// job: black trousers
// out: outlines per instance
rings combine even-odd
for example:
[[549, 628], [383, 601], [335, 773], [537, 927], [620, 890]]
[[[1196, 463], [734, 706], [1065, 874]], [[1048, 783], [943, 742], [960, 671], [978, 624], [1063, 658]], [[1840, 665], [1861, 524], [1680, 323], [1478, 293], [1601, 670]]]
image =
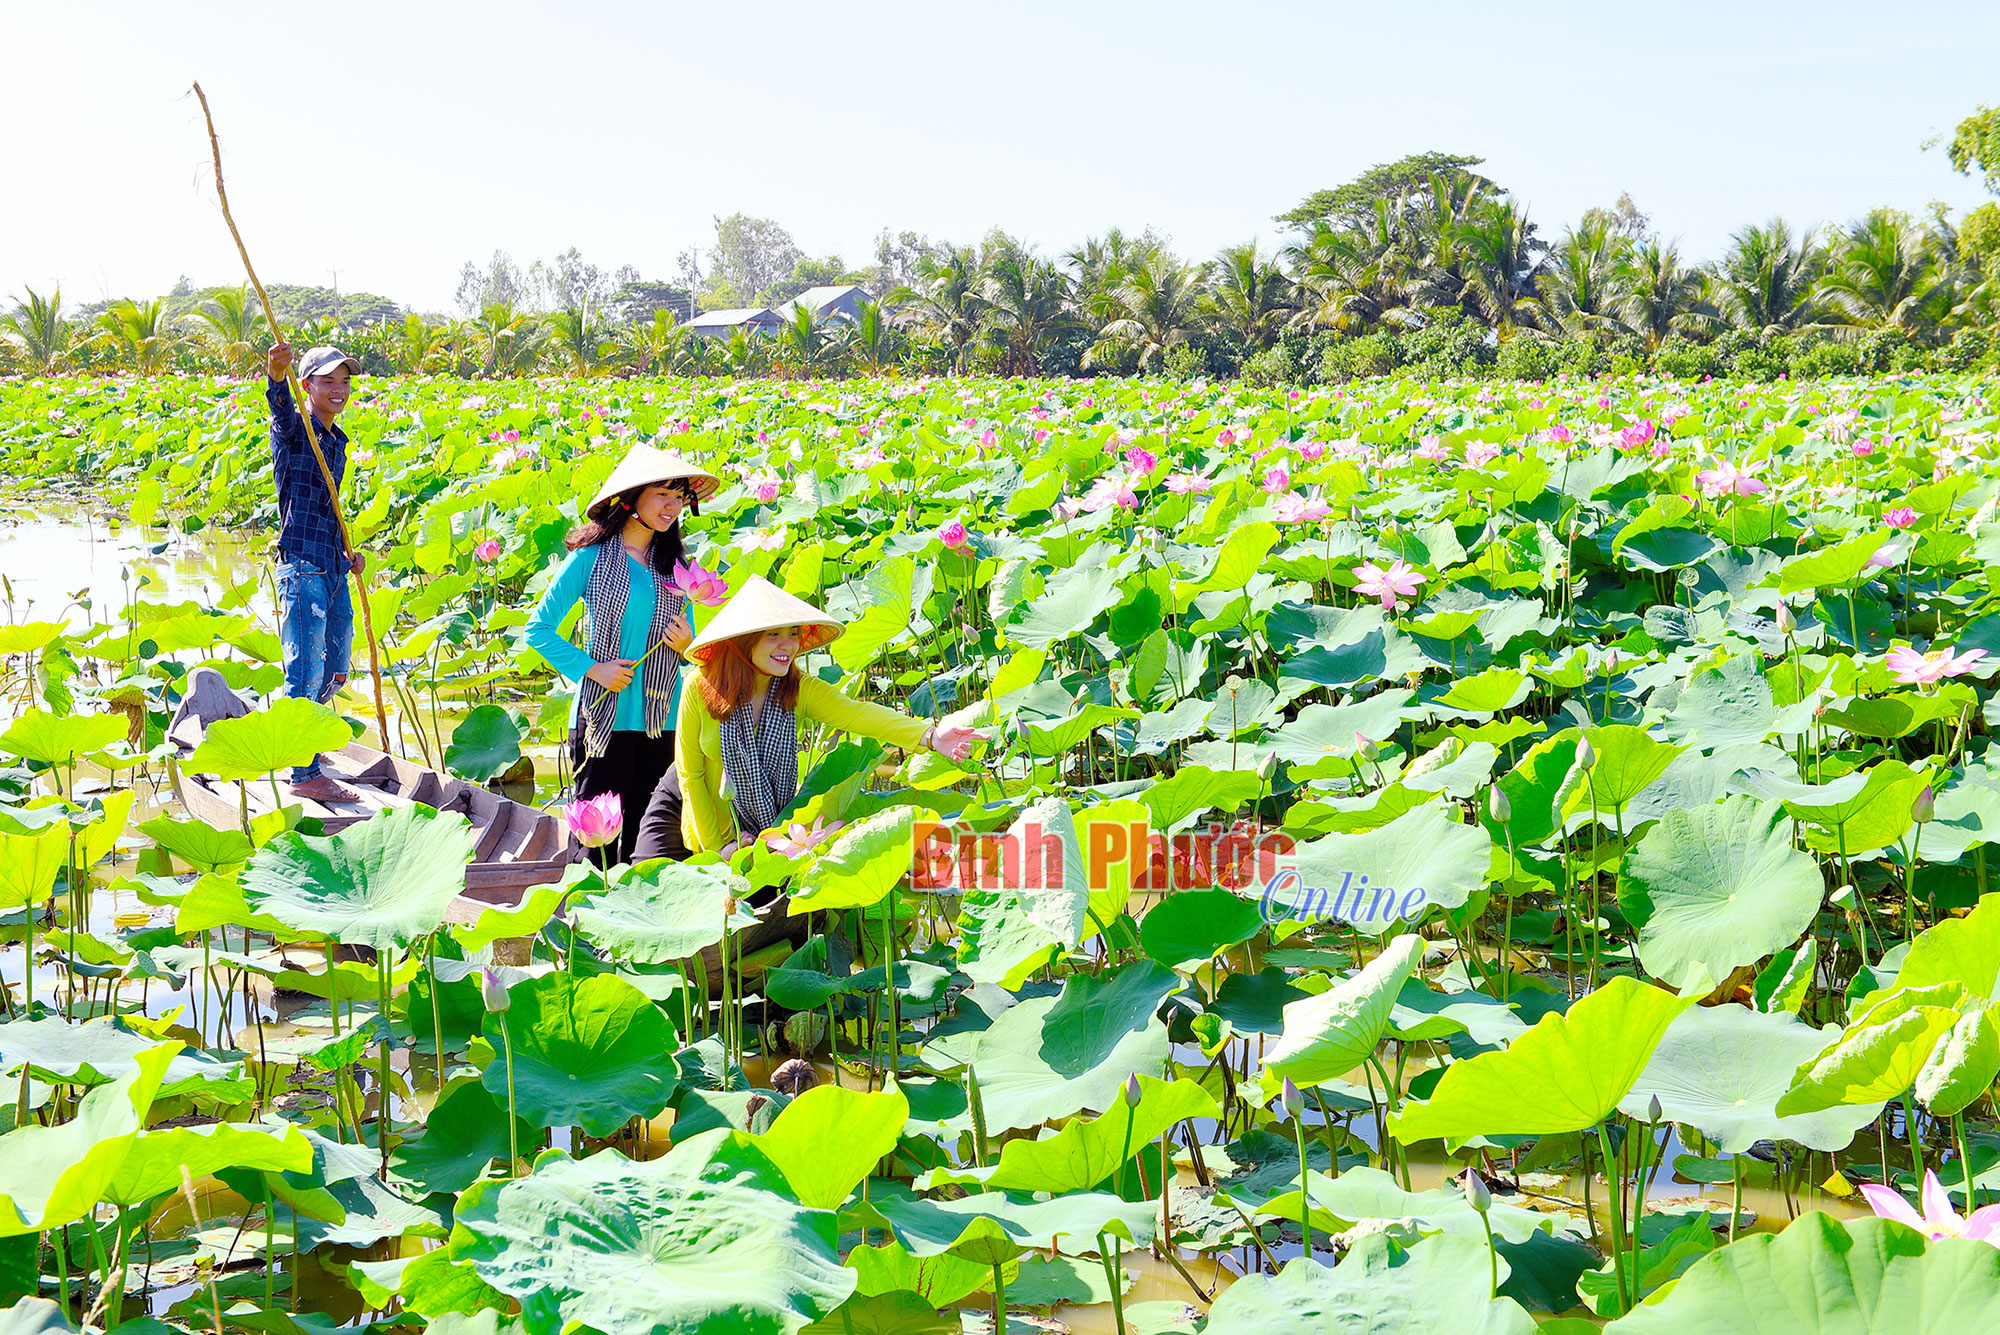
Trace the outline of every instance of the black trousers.
[[642, 731], [613, 731], [603, 755], [587, 757], [583, 732], [580, 727], [571, 732], [570, 752], [577, 799], [586, 799], [615, 791], [621, 800], [623, 823], [619, 838], [613, 845], [618, 862], [634, 862], [633, 852], [639, 840], [641, 818], [663, 773], [670, 769], [674, 754], [674, 735], [670, 730], [652, 738]]
[[676, 767], [670, 765], [660, 777], [652, 791], [639, 824], [637, 841], [631, 860], [637, 862], [663, 857], [681, 861], [692, 855], [684, 842], [681, 827], [683, 796]]

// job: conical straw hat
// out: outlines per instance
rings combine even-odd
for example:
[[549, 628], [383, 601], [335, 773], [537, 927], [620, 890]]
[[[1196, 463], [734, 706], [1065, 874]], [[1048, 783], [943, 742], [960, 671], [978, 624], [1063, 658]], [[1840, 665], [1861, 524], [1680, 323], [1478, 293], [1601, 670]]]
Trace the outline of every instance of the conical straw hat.
[[704, 664], [727, 641], [739, 636], [791, 625], [802, 625], [801, 651], [809, 651], [825, 646], [845, 632], [842, 624], [822, 610], [785, 591], [760, 576], [751, 576], [690, 644], [683, 657]]
[[605, 502], [628, 490], [680, 478], [690, 479], [700, 500], [708, 500], [719, 490], [720, 482], [715, 476], [677, 455], [647, 444], [634, 444], [585, 508], [586, 515]]

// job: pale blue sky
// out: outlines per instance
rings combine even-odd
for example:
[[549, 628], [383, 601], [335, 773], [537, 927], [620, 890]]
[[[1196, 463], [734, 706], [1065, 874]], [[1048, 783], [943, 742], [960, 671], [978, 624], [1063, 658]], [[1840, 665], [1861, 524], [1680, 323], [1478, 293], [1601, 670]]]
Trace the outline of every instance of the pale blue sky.
[[237, 263], [214, 205], [192, 79], [201, 78], [216, 108], [236, 216], [266, 281], [338, 283], [444, 310], [462, 263], [504, 248], [523, 264], [575, 244], [592, 261], [667, 278], [682, 247], [711, 240], [711, 216], [741, 210], [778, 219], [807, 251], [862, 263], [881, 227], [970, 242], [995, 224], [1053, 251], [1111, 227], [1157, 226], [1193, 257], [1254, 236], [1280, 241], [1270, 216], [1372, 164], [1428, 148], [1481, 155], [1551, 237], [1585, 208], [1626, 192], [1695, 258], [1717, 254], [1734, 228], [1779, 212], [1799, 223], [1848, 219], [1873, 205], [1973, 207], [1984, 194], [1921, 144], [1999, 93], [2000, 5], [1960, 3], [1426, 4], [1120, 2], [650, 4], [629, 2], [290, 5], [0, 2], [0, 174], [11, 200], [0, 213], [0, 295], [60, 281], [70, 299], [158, 293], [184, 272], [200, 283], [236, 281]]

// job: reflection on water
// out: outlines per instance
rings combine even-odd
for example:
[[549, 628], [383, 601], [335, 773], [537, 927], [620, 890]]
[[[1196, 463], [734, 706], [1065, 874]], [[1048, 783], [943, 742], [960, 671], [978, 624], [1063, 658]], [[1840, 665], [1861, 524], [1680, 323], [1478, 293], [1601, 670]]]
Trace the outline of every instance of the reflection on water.
[[[117, 524], [81, 505], [68, 509], [39, 504], [0, 508], [0, 568], [12, 590], [16, 620], [52, 620], [61, 615], [79, 629], [91, 620], [119, 620], [129, 600], [164, 602], [192, 599], [211, 606], [224, 592], [250, 577], [263, 584], [250, 605], [263, 619], [271, 615], [267, 583], [262, 578], [269, 535], [206, 531], [195, 536], [157, 525]], [[80, 598], [90, 601], [88, 613], [77, 605]]]

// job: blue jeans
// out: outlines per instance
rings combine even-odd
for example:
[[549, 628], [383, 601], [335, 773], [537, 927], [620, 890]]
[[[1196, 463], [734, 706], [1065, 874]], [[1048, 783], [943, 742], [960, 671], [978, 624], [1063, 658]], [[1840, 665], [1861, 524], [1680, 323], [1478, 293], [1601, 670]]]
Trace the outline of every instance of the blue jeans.
[[[332, 573], [294, 556], [281, 557], [276, 570], [279, 621], [286, 695], [326, 703], [349, 674], [353, 616], [346, 572]], [[320, 774], [318, 759], [293, 771], [293, 782], [301, 782]]]

